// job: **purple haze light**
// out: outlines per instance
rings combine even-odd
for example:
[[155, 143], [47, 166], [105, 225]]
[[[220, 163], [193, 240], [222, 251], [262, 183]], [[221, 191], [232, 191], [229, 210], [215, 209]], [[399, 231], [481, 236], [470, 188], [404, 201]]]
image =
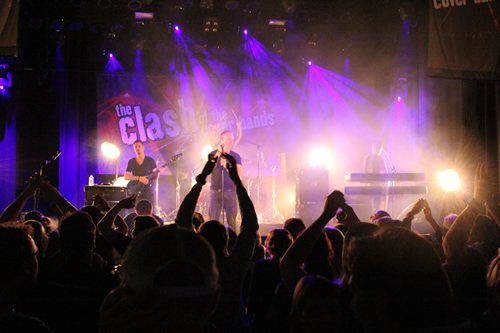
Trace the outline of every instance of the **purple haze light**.
[[244, 34], [244, 35], [248, 35], [248, 30], [246, 29], [243, 30]]
[[308, 64], [309, 66], [312, 65], [312, 61], [308, 61]]
[[180, 32], [180, 29], [178, 25], [174, 25], [176, 26], [174, 28], [176, 32]]
[[109, 58], [113, 58], [114, 57], [112, 53], [109, 53]]

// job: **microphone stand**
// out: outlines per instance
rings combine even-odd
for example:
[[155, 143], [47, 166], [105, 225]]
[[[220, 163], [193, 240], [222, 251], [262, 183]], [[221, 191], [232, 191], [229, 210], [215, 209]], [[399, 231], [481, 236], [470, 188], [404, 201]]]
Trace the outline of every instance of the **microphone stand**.
[[[52, 157], [50, 160], [46, 160], [45, 164], [40, 167], [39, 171], [34, 173], [29, 179], [33, 179], [37, 176], [41, 178], [43, 173], [43, 169], [48, 165], [53, 162], [60, 156], [61, 152], [59, 149]], [[40, 194], [40, 189], [36, 189], [33, 196], [33, 208], [34, 210], [38, 210], [38, 198]]]
[[219, 158], [219, 164], [221, 167], [221, 200], [222, 220], [222, 224], [225, 224], [226, 215], [225, 212], [225, 204], [224, 206], [225, 200], [225, 190], [224, 185], [225, 187], [224, 176], [224, 167], [222, 164], [222, 153], [224, 153], [224, 146], [222, 146], [222, 152], [220, 157]]
[[[394, 175], [396, 173], [396, 169], [390, 158], [388, 153], [386, 149], [384, 147], [385, 155], [390, 165], [391, 173]], [[395, 188], [395, 181], [393, 178], [392, 182], [389, 182], [388, 185], [388, 194], [389, 196], [390, 189], [391, 187]], [[391, 209], [394, 210], [394, 195], [391, 195]]]

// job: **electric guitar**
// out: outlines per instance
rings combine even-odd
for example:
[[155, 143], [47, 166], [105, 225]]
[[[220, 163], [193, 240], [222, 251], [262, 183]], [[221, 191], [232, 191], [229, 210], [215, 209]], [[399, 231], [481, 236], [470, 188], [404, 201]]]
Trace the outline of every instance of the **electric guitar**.
[[127, 193], [130, 197], [134, 194], [140, 194], [146, 186], [151, 186], [151, 180], [156, 178], [159, 173], [159, 168], [161, 168], [165, 167], [171, 163], [174, 162], [178, 161], [183, 154], [179, 153], [171, 157], [171, 159], [163, 165], [155, 170], [145, 177], [149, 180], [148, 184], [145, 184], [139, 181], [140, 180], [129, 181], [127, 185]]

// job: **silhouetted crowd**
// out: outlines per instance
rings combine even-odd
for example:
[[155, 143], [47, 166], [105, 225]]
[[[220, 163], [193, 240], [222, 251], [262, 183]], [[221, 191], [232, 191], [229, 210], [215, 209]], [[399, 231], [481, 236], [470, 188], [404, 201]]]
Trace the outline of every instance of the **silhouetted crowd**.
[[[0, 215], [0, 332], [218, 332], [222, 333], [307, 332], [500, 332], [500, 208], [484, 165], [477, 166], [472, 197], [460, 214], [447, 216], [444, 221], [436, 221], [426, 199], [416, 201], [402, 220], [394, 219], [384, 210], [373, 212], [370, 221], [361, 221], [340, 191], [334, 191], [326, 197], [324, 207], [314, 222], [290, 217], [280, 229], [275, 229], [260, 237], [257, 213], [236, 169], [236, 159], [225, 153], [231, 180], [235, 183], [241, 220], [238, 234], [216, 220], [206, 220], [196, 209], [202, 189], [217, 163], [217, 157], [212, 154], [180, 206], [174, 223], [165, 223], [153, 213], [153, 205], [147, 200], [137, 201], [137, 195], [130, 196], [111, 206], [101, 195], [95, 196], [93, 205], [77, 209], [45, 179], [35, 179]], [[21, 214], [27, 201], [35, 195], [51, 204], [57, 212], [56, 217], [46, 217], [37, 211]], [[412, 230], [412, 221], [421, 213], [434, 232], [430, 235], [422, 235]], [[123, 212], [134, 208], [135, 212], [122, 219]]]

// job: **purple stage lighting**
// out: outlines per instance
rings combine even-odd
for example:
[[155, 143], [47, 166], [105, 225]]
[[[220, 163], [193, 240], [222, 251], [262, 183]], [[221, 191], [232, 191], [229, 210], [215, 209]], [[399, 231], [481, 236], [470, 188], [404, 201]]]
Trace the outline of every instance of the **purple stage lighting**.
[[398, 96], [397, 99], [399, 101], [401, 101], [401, 96]]
[[109, 53], [109, 58], [113, 58], [114, 57], [112, 53]]
[[2, 92], [5, 88], [4, 85], [0, 85], [0, 89]]
[[244, 35], [248, 35], [248, 30], [246, 29], [243, 30], [244, 34]]
[[308, 64], [309, 66], [312, 65], [312, 61], [308, 61]]
[[180, 30], [179, 26], [176, 25], [174, 28], [176, 32], [180, 32]]

